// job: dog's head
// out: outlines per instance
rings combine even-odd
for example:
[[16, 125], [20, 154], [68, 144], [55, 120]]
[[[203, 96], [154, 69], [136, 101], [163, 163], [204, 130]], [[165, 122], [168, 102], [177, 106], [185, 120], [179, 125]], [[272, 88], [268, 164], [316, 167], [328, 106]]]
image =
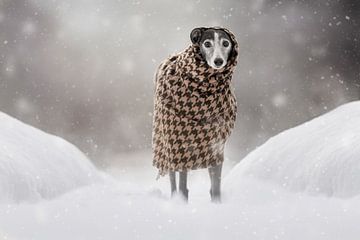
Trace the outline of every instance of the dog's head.
[[219, 69], [223, 68], [227, 64], [232, 52], [234, 48], [234, 44], [233, 40], [229, 34], [224, 29], [218, 28], [204, 28], [196, 28], [192, 30], [190, 34], [190, 38], [193, 44], [198, 44], [200, 48], [200, 52], [202, 57], [206, 61], [209, 66], [215, 69]]

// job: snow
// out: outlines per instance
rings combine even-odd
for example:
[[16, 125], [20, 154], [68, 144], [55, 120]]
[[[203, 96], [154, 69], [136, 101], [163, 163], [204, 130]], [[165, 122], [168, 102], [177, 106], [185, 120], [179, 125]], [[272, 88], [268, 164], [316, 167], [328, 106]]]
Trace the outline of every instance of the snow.
[[[206, 170], [191, 171], [189, 175], [189, 203], [185, 204], [179, 199], [169, 201], [169, 185], [167, 177], [155, 180], [157, 171], [151, 165], [151, 152], [140, 152], [115, 156], [119, 164], [106, 171], [116, 179], [105, 177], [93, 184], [73, 186], [71, 191], [66, 190], [55, 182], [50, 183], [53, 190], [60, 188], [62, 194], [50, 199], [44, 198], [34, 202], [8, 202], [0, 204], [0, 239], [77, 239], [208, 239], [287, 239], [296, 240], [309, 239], [324, 240], [339, 239], [356, 240], [360, 234], [360, 230], [357, 225], [360, 219], [360, 197], [355, 190], [357, 180], [355, 173], [357, 165], [354, 159], [359, 150], [356, 144], [360, 140], [352, 134], [360, 130], [354, 123], [360, 120], [360, 102], [355, 102], [343, 106], [327, 114], [300, 126], [289, 130], [273, 138], [250, 154], [228, 174], [229, 158], [224, 163], [223, 204], [211, 204], [209, 193], [209, 178]], [[74, 155], [70, 163], [63, 159], [57, 161], [66, 162], [65, 166], [51, 165], [52, 176], [49, 181], [66, 176], [71, 179], [82, 175], [81, 179], [87, 179], [85, 174], [90, 168], [93, 176], [102, 176], [77, 149], [61, 140], [15, 121], [7, 116], [1, 116], [1, 126], [6, 122], [13, 126], [11, 131], [2, 126], [0, 131], [7, 133], [7, 137], [1, 136], [2, 141], [17, 139], [17, 147], [21, 146], [27, 153], [27, 144], [32, 144], [32, 156], [26, 159], [33, 165], [27, 179], [39, 173], [48, 163], [37, 159], [41, 144], [61, 141]], [[25, 138], [10, 136], [10, 132], [21, 133], [25, 136], [34, 135], [35, 141], [30, 142]], [[345, 186], [351, 177], [355, 179], [353, 185]], [[319, 191], [314, 191], [316, 183], [320, 186]], [[317, 168], [312, 167], [313, 162], [318, 162]], [[2, 165], [9, 160], [1, 158]], [[22, 173], [26, 167], [18, 166]], [[62, 149], [57, 149], [58, 153], [63, 153]], [[0, 171], [1, 178], [4, 171]]]
[[5, 114], [0, 112], [0, 202], [7, 202], [34, 201], [53, 198], [78, 187], [101, 181], [101, 175], [81, 151], [71, 144], [60, 138], [46, 133], [23, 123]]
[[0, 239], [34, 239], [38, 240], [47, 239], [59, 240], [68, 239], [146, 239], [163, 240], [172, 239], [176, 240], [189, 239], [281, 239], [298, 240], [309, 239], [320, 240], [338, 239], [357, 240], [360, 233], [358, 226], [359, 214], [359, 199], [345, 202], [335, 199], [327, 199], [303, 197], [303, 198], [284, 193], [281, 200], [276, 200], [269, 198], [264, 194], [259, 195], [255, 201], [245, 198], [235, 198], [220, 205], [211, 204], [206, 196], [190, 192], [192, 199], [187, 205], [177, 201], [169, 201], [167, 197], [156, 191], [148, 192], [133, 184], [134, 189], [126, 194], [121, 186], [94, 185], [77, 190], [50, 201], [34, 204], [8, 205], [0, 206]]
[[[355, 196], [360, 194], [360, 109], [360, 102], [358, 101], [343, 105], [332, 111], [324, 115], [314, 119], [299, 126], [285, 131], [269, 140], [246, 157], [234, 168], [226, 180], [232, 190], [241, 189], [242, 179], [247, 178], [253, 178], [273, 183], [294, 192], [304, 192], [315, 195], [321, 195], [347, 198]], [[241, 194], [240, 190], [237, 191]]]

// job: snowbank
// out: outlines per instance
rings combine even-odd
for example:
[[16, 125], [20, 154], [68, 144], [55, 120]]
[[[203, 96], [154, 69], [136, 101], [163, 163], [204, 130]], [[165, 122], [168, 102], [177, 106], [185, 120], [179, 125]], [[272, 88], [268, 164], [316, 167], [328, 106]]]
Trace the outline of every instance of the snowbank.
[[25, 124], [5, 114], [0, 112], [0, 201], [34, 201], [42, 198], [49, 199], [64, 193], [72, 189], [92, 183], [96, 182], [101, 180], [101, 176], [95, 168], [81, 151], [71, 144], [60, 138], [43, 132], [35, 128]]
[[346, 104], [326, 114], [301, 125], [283, 132], [276, 136], [270, 139], [243, 159], [230, 173], [224, 181], [225, 188], [234, 194], [243, 194], [244, 184], [250, 178], [276, 184], [292, 191], [339, 197], [351, 197], [360, 194], [360, 101]]

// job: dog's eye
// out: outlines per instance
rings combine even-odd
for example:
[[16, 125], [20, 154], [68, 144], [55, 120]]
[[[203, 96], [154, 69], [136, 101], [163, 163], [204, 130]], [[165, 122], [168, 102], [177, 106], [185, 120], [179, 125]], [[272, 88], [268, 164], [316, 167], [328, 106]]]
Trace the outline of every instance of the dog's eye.
[[206, 48], [210, 48], [211, 47], [211, 43], [208, 41], [204, 43], [204, 45]]
[[223, 43], [222, 43], [224, 47], [228, 47], [229, 45], [229, 41], [223, 41]]

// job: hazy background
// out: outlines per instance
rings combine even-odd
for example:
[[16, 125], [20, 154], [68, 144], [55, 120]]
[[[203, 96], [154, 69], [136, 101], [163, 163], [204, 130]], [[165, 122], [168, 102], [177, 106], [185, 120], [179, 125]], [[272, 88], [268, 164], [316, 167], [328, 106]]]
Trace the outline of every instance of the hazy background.
[[99, 166], [105, 166], [118, 159], [114, 155], [148, 151], [151, 147], [151, 135], [153, 100], [153, 74], [160, 62], [170, 54], [180, 51], [190, 43], [189, 34], [194, 27], [219, 25], [227, 27], [235, 33], [240, 45], [239, 64], [233, 77], [238, 103], [238, 118], [235, 129], [227, 146], [227, 154], [235, 161], [240, 161], [243, 156], [275, 134], [328, 111], [346, 102], [360, 99], [360, 2], [355, 0], [351, 1], [280, 1], [264, 0], [242, 1], [235, 0], [227, 1], [210, 0], [206, 1], [173, 1], [71, 0], [0, 0], [0, 110], [43, 130], [61, 136], [75, 144], [88, 155]]

